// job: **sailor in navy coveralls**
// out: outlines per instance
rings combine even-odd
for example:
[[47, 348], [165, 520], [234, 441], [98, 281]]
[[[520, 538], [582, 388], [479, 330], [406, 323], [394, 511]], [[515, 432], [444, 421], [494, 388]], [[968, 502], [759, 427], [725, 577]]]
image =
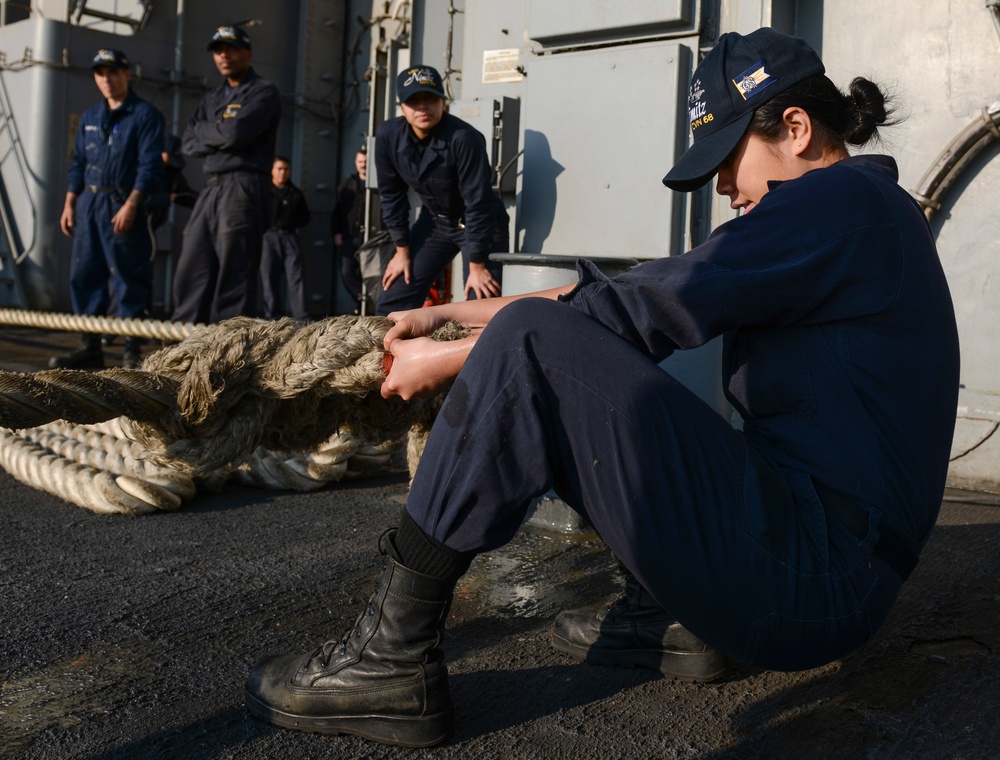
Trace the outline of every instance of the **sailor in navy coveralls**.
[[[724, 34], [695, 71], [689, 98], [694, 142], [663, 180], [669, 188], [689, 192], [717, 177], [716, 190], [741, 212], [688, 254], [649, 261], [611, 280], [582, 260], [577, 284], [530, 295], [459, 303], [395, 314], [384, 344], [394, 358], [381, 394], [411, 399], [450, 389], [431, 431], [398, 527], [381, 541], [386, 569], [365, 609], [343, 614], [344, 636], [306, 654], [266, 658], [251, 671], [246, 702], [255, 715], [290, 729], [355, 733], [382, 742], [422, 747], [446, 740], [454, 719], [443, 650], [445, 619], [456, 583], [475, 556], [512, 539], [532, 502], [551, 488], [585, 515], [631, 575], [623, 598], [560, 614], [551, 633], [556, 650], [594, 664], [650, 667], [668, 676], [704, 682], [723, 674], [730, 658], [771, 670], [805, 669], [831, 662], [865, 643], [882, 625], [934, 526], [944, 490], [959, 387], [959, 350], [953, 307], [929, 226], [918, 204], [897, 184], [896, 162], [886, 156], [849, 156], [846, 145], [865, 145], [890, 115], [880, 88], [859, 77], [845, 96], [826, 76], [820, 58], [802, 41], [762, 28], [749, 35]], [[724, 336], [723, 382], [743, 428], [732, 425], [658, 366], [672, 352], [701, 345]], [[466, 324], [473, 333], [460, 341], [438, 342], [427, 336], [452, 319]]]
[[[403, 115], [378, 126], [375, 159], [383, 220], [396, 245], [396, 254], [388, 264], [382, 280], [383, 291], [376, 306], [377, 315], [422, 306], [429, 289], [460, 250], [463, 256], [464, 292], [467, 298], [490, 298], [500, 295], [501, 264], [489, 261], [489, 253], [508, 251], [508, 215], [493, 187], [493, 177], [484, 137], [472, 126], [445, 111], [444, 92], [439, 72], [429, 66], [412, 66], [397, 77], [397, 93]], [[419, 195], [422, 206], [412, 230], [410, 226], [409, 188]]]
[[291, 182], [291, 168], [289, 159], [276, 154], [271, 173], [273, 187], [272, 226], [264, 235], [261, 265], [261, 278], [264, 319], [277, 319], [284, 315], [281, 275], [283, 271], [288, 291], [291, 314], [296, 320], [307, 320], [309, 316], [307, 305], [304, 266], [304, 256], [296, 230], [310, 223], [310, 212], [303, 191]]
[[[146, 222], [146, 201], [162, 190], [164, 172], [161, 157], [164, 121], [161, 112], [131, 90], [129, 63], [123, 51], [112, 49], [99, 49], [91, 65], [95, 81], [105, 99], [82, 113], [69, 172], [67, 194], [60, 224], [63, 232], [74, 239], [70, 286], [74, 313], [105, 316], [109, 305], [109, 278], [114, 291], [118, 317], [139, 318], [145, 316], [150, 294], [150, 264], [152, 241]], [[81, 349], [65, 357], [53, 357], [49, 366], [74, 368], [103, 367], [104, 361], [99, 334], [84, 334]], [[134, 369], [140, 360], [138, 339], [130, 338], [125, 343], [123, 365]]]
[[198, 199], [185, 230], [173, 288], [175, 305], [172, 320], [182, 322], [215, 322], [235, 316], [256, 316], [257, 304], [257, 283], [263, 236], [271, 223], [271, 170], [281, 109], [280, 96], [275, 85], [258, 75], [251, 66], [252, 52], [249, 35], [241, 26], [219, 26], [208, 45], [223, 81], [203, 98], [183, 134], [183, 150], [186, 155], [202, 157], [207, 186]]

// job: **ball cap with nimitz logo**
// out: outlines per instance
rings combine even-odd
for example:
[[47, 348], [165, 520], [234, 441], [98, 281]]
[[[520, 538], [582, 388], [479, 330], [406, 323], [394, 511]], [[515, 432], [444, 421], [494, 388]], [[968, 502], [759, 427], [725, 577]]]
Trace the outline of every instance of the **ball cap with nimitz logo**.
[[801, 39], [785, 35], [765, 27], [744, 36], [734, 32], [724, 34], [695, 70], [687, 101], [692, 132], [692, 144], [663, 179], [663, 184], [674, 190], [685, 192], [697, 189], [709, 181], [746, 132], [755, 110], [772, 98], [800, 81], [825, 72], [824, 65], [814, 50]]
[[110, 69], [129, 69], [129, 63], [127, 57], [121, 50], [113, 49], [99, 49], [94, 57], [90, 69], [95, 70], [101, 67], [106, 67]]
[[437, 70], [429, 66], [418, 65], [408, 68], [398, 75], [396, 83], [397, 96], [400, 103], [404, 103], [414, 95], [420, 92], [427, 92], [444, 99], [445, 97], [441, 76]]
[[207, 50], [213, 50], [219, 45], [225, 43], [237, 48], [251, 49], [251, 41], [248, 33], [243, 27], [236, 25], [225, 25], [217, 28], [207, 46]]

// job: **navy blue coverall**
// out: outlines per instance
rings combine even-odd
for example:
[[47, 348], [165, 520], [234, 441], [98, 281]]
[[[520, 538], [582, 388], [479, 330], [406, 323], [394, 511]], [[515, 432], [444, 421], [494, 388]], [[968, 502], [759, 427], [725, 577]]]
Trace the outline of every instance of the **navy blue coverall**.
[[[375, 158], [383, 222], [397, 246], [410, 245], [411, 283], [399, 277], [381, 294], [375, 312], [383, 316], [393, 311], [421, 307], [432, 283], [460, 250], [463, 255], [463, 282], [468, 276], [469, 262], [486, 263], [493, 277], [500, 282], [503, 266], [489, 261], [489, 253], [507, 251], [509, 244], [508, 217], [502, 202], [492, 189], [492, 172], [484, 138], [474, 127], [447, 112], [425, 141], [417, 140], [403, 116], [382, 123], [377, 130]], [[407, 191], [412, 188], [419, 196], [423, 205], [411, 231], [409, 224], [410, 206]]]
[[354, 173], [343, 180], [337, 187], [337, 197], [331, 215], [331, 233], [334, 238], [339, 234], [344, 242], [339, 246], [334, 243], [334, 251], [338, 259], [339, 269], [344, 287], [354, 301], [361, 302], [362, 281], [358, 262], [354, 255], [363, 241], [365, 181], [360, 178], [359, 174]]
[[106, 315], [109, 304], [108, 280], [112, 282], [119, 316], [132, 318], [145, 316], [150, 294], [150, 262], [152, 245], [143, 210], [128, 231], [116, 234], [111, 221], [133, 190], [141, 191], [147, 199], [162, 190], [163, 116], [155, 107], [130, 90], [122, 105], [112, 111], [104, 100], [82, 113], [68, 175], [68, 191], [76, 195], [70, 285], [73, 308], [76, 314]]
[[306, 200], [301, 190], [290, 182], [283, 187], [272, 186], [273, 200], [272, 214], [273, 226], [264, 234], [261, 265], [262, 293], [265, 319], [276, 319], [283, 316], [283, 293], [281, 287], [281, 274], [283, 270], [289, 293], [292, 316], [298, 320], [305, 320], [309, 317], [305, 292], [303, 256], [296, 230], [309, 223], [310, 214]]
[[280, 94], [272, 83], [256, 74], [252, 67], [236, 87], [230, 87], [225, 79], [204, 97], [188, 124], [183, 135], [183, 149], [186, 155], [203, 157], [207, 188], [200, 194], [184, 231], [182, 249], [174, 280], [174, 322], [215, 322], [236, 316], [254, 316], [256, 311], [257, 279], [263, 235], [270, 225], [271, 182], [270, 171], [273, 162], [277, 130], [281, 115]]
[[[944, 490], [959, 387], [959, 350], [953, 307], [928, 224], [917, 204], [897, 184], [896, 164], [888, 157], [862, 155], [776, 184], [750, 213], [720, 226], [704, 244], [681, 256], [649, 261], [612, 280], [581, 260], [579, 284], [559, 301], [530, 298], [514, 302], [495, 315], [477, 342], [437, 418], [408, 497], [407, 512], [424, 532], [453, 550], [481, 553], [511, 540], [532, 499], [552, 489], [587, 517], [617, 556], [666, 609], [701, 639], [737, 660], [770, 669], [804, 669], [834, 660], [869, 639], [881, 625], [935, 522]], [[737, 430], [657, 365], [673, 351], [697, 346], [724, 335], [723, 378], [728, 398], [744, 421]]]

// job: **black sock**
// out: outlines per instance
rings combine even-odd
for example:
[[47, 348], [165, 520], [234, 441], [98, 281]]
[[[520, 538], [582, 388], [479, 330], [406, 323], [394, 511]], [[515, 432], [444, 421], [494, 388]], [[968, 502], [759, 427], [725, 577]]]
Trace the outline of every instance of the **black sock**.
[[392, 542], [398, 554], [398, 560], [404, 567], [430, 577], [456, 582], [467, 570], [476, 554], [456, 551], [445, 546], [424, 533], [404, 510], [397, 532]]

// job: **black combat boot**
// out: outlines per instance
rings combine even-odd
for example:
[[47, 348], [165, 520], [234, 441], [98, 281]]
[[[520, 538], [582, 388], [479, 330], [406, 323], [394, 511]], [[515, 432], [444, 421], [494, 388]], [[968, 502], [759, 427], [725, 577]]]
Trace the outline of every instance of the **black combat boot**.
[[138, 339], [128, 338], [124, 345], [123, 354], [122, 367], [126, 369], [138, 369], [142, 360], [141, 351], [140, 347], [141, 343]]
[[728, 666], [725, 656], [709, 647], [686, 629], [668, 612], [662, 608], [631, 574], [625, 571], [626, 580], [625, 593], [596, 604], [559, 613], [554, 623], [551, 638], [554, 648], [575, 658], [595, 665], [650, 668], [666, 676], [686, 681], [702, 682], [714, 680], [725, 672]]
[[79, 349], [65, 356], [54, 356], [49, 359], [49, 368], [84, 369], [99, 369], [104, 367], [104, 357], [99, 336], [93, 335], [84, 335]]
[[284, 655], [264, 659], [252, 668], [246, 687], [246, 704], [252, 715], [282, 727], [320, 733], [357, 735], [382, 743], [411, 747], [429, 747], [445, 741], [453, 732], [453, 709], [441, 645], [445, 622], [456, 581], [442, 580], [412, 571], [401, 564], [391, 531], [383, 537], [381, 552], [386, 555], [386, 567], [367, 606], [340, 640], [327, 642], [307, 655]]

